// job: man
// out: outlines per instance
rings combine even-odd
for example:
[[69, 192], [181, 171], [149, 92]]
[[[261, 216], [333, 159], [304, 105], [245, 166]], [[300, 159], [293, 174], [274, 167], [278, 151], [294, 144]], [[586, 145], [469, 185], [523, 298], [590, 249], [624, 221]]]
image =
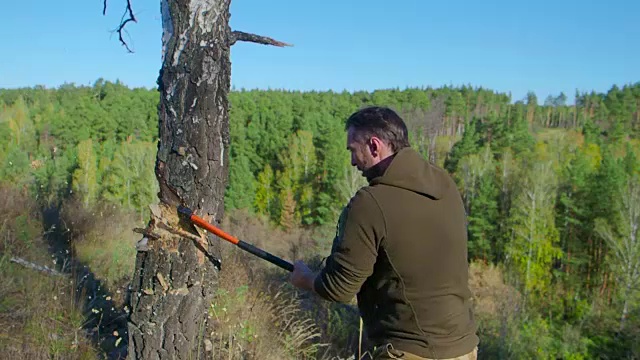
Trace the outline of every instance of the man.
[[475, 359], [479, 342], [471, 308], [471, 295], [468, 285], [466, 222], [463, 204], [455, 184], [445, 171], [428, 163], [415, 151], [409, 147], [407, 128], [402, 119], [391, 109], [380, 107], [368, 107], [350, 116], [346, 124], [348, 149], [351, 153], [351, 164], [359, 169], [368, 180], [369, 186], [360, 189], [351, 200], [340, 217], [331, 253], [321, 271], [315, 275], [302, 261], [296, 262], [290, 281], [297, 287], [311, 291], [330, 301], [347, 302], [357, 294], [358, 306], [368, 338], [376, 347], [371, 356], [375, 359]]

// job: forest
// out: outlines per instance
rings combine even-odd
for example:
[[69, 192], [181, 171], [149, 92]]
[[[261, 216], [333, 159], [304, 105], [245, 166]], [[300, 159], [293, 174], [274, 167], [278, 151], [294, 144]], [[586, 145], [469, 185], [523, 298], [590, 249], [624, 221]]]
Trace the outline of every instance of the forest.
[[[459, 188], [468, 216], [468, 249], [481, 358], [619, 359], [640, 357], [640, 83], [612, 86], [606, 93], [576, 91], [571, 100], [565, 93], [539, 100], [532, 91], [523, 99], [513, 99], [511, 95], [473, 86], [408, 88], [353, 92], [261, 90], [233, 89], [230, 93], [230, 131], [229, 176], [225, 197], [226, 226], [281, 256], [314, 259], [328, 255], [337, 216], [357, 189], [366, 184], [358, 171], [350, 166], [343, 123], [352, 112], [367, 105], [387, 105], [401, 114], [409, 127], [411, 147], [452, 175]], [[154, 171], [158, 137], [158, 92], [99, 79], [91, 87], [68, 84], [55, 88], [0, 89], [0, 206], [1, 263], [0, 312], [0, 347], [15, 355], [27, 348], [51, 358], [92, 358], [102, 351], [118, 348], [127, 338], [115, 334], [110, 345], [104, 345], [108, 335], [91, 333], [85, 317], [93, 310], [73, 296], [66, 300], [69, 308], [39, 309], [55, 320], [47, 327], [31, 314], [15, 311], [36, 295], [23, 289], [31, 280], [11, 259], [19, 256], [56, 267], [47, 251], [47, 234], [61, 229], [52, 229], [46, 215], [56, 209], [71, 239], [71, 253], [89, 267], [106, 288], [122, 289], [116, 306], [124, 310], [126, 286], [135, 260], [136, 235], [131, 229], [143, 226], [151, 204], [157, 202], [158, 183]], [[296, 338], [291, 328], [281, 330], [283, 343], [294, 344], [281, 357], [298, 358], [348, 357], [357, 325], [350, 306], [320, 304], [314, 299], [300, 299], [279, 276], [264, 277], [264, 286], [281, 286], [301, 325], [317, 311], [323, 318], [312, 337]], [[213, 335], [202, 343], [232, 356], [239, 347], [257, 357], [277, 350], [260, 348], [262, 334], [258, 318], [248, 317], [237, 324], [225, 317], [230, 335]], [[278, 293], [253, 290], [249, 280], [239, 276], [225, 284], [221, 279], [220, 303], [212, 304], [212, 316], [223, 320], [219, 309], [232, 310], [219, 304], [235, 296], [253, 296], [277, 314]], [[67, 286], [42, 274], [42, 292]], [[77, 327], [103, 343], [78, 340]], [[230, 260], [269, 268], [248, 258]], [[240, 256], [225, 247], [219, 251], [232, 258]], [[55, 308], [58, 301], [39, 302]], [[48, 333], [59, 333], [53, 341]]]

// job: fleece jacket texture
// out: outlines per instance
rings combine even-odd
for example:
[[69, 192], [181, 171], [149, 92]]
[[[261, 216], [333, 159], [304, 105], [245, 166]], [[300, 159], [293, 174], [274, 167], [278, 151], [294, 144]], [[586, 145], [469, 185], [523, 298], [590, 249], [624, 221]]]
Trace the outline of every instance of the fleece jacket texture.
[[386, 169], [377, 169], [379, 174], [369, 179], [369, 185], [358, 191], [341, 214], [331, 253], [324, 267], [314, 281], [314, 289], [323, 298], [338, 302], [348, 302], [357, 294], [358, 305], [368, 338], [376, 345], [392, 344], [395, 348], [428, 358], [453, 358], [471, 352], [478, 344], [468, 281], [467, 240], [465, 210], [455, 183], [445, 171], [427, 162], [412, 148], [404, 148], [383, 164]]

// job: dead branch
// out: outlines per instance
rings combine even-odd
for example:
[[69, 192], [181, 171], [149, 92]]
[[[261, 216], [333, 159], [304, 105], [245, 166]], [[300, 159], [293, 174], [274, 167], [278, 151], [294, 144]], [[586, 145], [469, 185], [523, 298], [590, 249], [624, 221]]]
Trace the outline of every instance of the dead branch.
[[270, 45], [280, 47], [293, 46], [293, 45], [279, 41], [269, 37], [238, 31], [233, 31], [230, 35], [230, 45], [234, 45], [238, 41], [252, 42], [261, 44], [266, 45]]
[[10, 260], [11, 262], [16, 263], [25, 267], [36, 270], [42, 272], [43, 272], [49, 275], [60, 276], [65, 276], [65, 274], [59, 272], [46, 266], [36, 264], [25, 260], [21, 258], [13, 257]]
[[160, 221], [160, 222], [157, 223], [157, 227], [159, 228], [167, 231], [178, 236], [188, 238], [194, 241], [200, 242], [203, 240], [202, 239], [194, 234], [191, 233], [184, 230], [175, 228]]
[[157, 234], [151, 232], [147, 229], [141, 228], [134, 228], [133, 231], [137, 233], [141, 234], [151, 239], [156, 240], [160, 238], [161, 237]]
[[[125, 27], [129, 22], [138, 22], [133, 12], [131, 4], [131, 0], [127, 0], [127, 3], [125, 11], [120, 21], [118, 28], [112, 31], [118, 33], [120, 43], [124, 46], [129, 53], [133, 53], [128, 44], [123, 37], [123, 32], [126, 32]], [[107, 0], [103, 0], [103, 16], [106, 15], [107, 4]]]
[[221, 265], [221, 261], [210, 254], [206, 247], [207, 243], [203, 237], [197, 236], [188, 231], [181, 229], [175, 228], [161, 221], [157, 223], [158, 227], [176, 235], [192, 240], [194, 244], [208, 260], [212, 262], [216, 268], [220, 269]]

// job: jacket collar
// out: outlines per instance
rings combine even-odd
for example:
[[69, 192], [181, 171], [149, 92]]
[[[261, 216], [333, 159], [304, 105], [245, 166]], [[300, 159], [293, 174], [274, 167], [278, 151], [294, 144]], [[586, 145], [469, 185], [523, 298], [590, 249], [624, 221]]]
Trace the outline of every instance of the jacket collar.
[[398, 153], [394, 153], [381, 161], [377, 164], [366, 170], [363, 173], [369, 183], [374, 179], [378, 177], [383, 176], [386, 171], [393, 160]]

